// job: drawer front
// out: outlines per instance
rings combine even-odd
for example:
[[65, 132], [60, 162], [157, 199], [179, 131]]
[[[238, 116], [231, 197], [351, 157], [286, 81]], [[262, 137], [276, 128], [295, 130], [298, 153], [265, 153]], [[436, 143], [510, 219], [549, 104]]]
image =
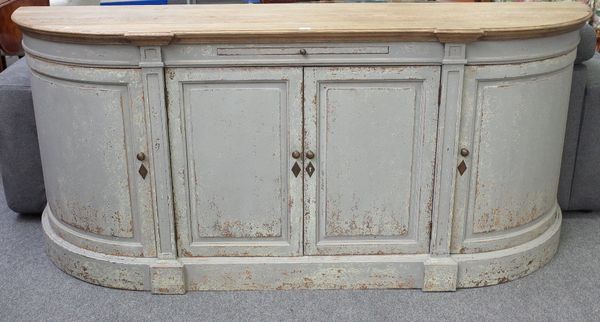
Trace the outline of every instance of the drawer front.
[[168, 67], [221, 66], [228, 65], [237, 66], [260, 66], [264, 65], [275, 66], [338, 65], [392, 65], [423, 64], [432, 65], [441, 64], [444, 53], [442, 44], [435, 42], [417, 42], [385, 43], [294, 43], [285, 45], [263, 44], [205, 44], [201, 45], [187, 44], [175, 44], [163, 47], [164, 64]]
[[428, 251], [437, 118], [437, 100], [440, 72], [439, 67], [426, 66], [422, 67], [319, 67], [305, 69], [305, 152], [311, 151], [314, 157], [305, 159], [305, 182], [304, 251], [306, 255], [423, 253]]
[[380, 46], [332, 46], [322, 47], [310, 46], [262, 47], [256, 47], [252, 46], [248, 47], [233, 47], [217, 48], [217, 56], [252, 56], [275, 55], [341, 55], [368, 55], [381, 54], [385, 55], [389, 54], [389, 46]]
[[298, 161], [291, 157], [292, 151], [301, 149], [302, 131], [302, 68], [196, 68], [196, 69], [167, 69], [167, 84], [173, 178], [179, 248], [181, 256], [301, 256], [302, 173], [292, 171]]

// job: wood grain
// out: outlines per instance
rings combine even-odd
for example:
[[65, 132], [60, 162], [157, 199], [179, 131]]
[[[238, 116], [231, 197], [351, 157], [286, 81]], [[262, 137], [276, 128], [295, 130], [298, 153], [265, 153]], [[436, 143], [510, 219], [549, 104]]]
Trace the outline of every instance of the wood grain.
[[69, 7], [19, 8], [12, 17], [25, 33], [56, 40], [72, 42], [105, 43], [167, 44], [173, 42], [187, 43], [208, 42], [215, 43], [219, 42], [258, 43], [324, 41], [422, 41], [467, 42], [479, 39], [512, 39], [548, 36], [577, 29], [590, 17], [591, 13], [588, 7], [579, 3], [558, 3], [352, 3], [318, 4], [224, 5], [167, 6]]
[[[22, 54], [21, 41], [22, 38], [21, 33], [17, 25], [12, 22], [10, 18], [12, 13], [18, 8], [22, 6], [48, 6], [48, 0], [0, 0], [0, 51], [5, 54], [12, 55]], [[0, 71], [3, 69], [0, 66]]]

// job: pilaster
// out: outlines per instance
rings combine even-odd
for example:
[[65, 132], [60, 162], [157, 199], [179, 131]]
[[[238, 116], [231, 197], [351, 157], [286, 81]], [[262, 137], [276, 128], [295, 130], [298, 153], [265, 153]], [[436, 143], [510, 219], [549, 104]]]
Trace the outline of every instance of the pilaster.
[[457, 173], [458, 147], [464, 72], [466, 61], [466, 44], [456, 43], [446, 43], [442, 68], [439, 103], [439, 123], [437, 139], [437, 156], [435, 173], [434, 201], [432, 219], [432, 232], [430, 248], [431, 259], [424, 264], [424, 291], [450, 291], [456, 289], [456, 284], [458, 267], [456, 262], [450, 258], [450, 242], [454, 203], [454, 184]]
[[176, 249], [172, 192], [170, 158], [165, 93], [164, 65], [162, 61], [161, 48], [157, 46], [141, 46], [140, 51], [141, 56], [140, 63], [144, 93], [144, 103], [146, 111], [147, 130], [149, 138], [150, 153], [149, 157], [150, 177], [153, 182], [153, 199], [155, 214], [155, 228], [158, 258], [164, 260], [176, 258]]

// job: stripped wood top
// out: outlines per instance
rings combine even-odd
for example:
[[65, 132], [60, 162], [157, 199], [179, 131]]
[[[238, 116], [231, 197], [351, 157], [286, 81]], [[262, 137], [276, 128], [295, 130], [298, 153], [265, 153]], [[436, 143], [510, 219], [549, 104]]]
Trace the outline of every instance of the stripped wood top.
[[548, 3], [359, 3], [239, 5], [119, 6], [95, 7], [90, 6], [52, 7], [20, 7], [11, 18], [29, 35], [73, 42], [163, 44], [174, 42], [192, 43], [221, 42], [257, 43], [328, 41], [423, 41], [466, 42], [482, 39], [512, 39], [548, 36], [577, 29], [590, 17], [591, 11], [584, 4], [572, 2]]

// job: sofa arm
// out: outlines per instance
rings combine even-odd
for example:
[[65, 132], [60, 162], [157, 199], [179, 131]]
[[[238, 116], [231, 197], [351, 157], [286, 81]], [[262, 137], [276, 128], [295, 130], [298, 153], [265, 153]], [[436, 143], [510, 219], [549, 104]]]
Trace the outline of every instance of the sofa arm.
[[575, 64], [579, 64], [588, 60], [592, 58], [596, 52], [596, 39], [597, 37], [596, 32], [593, 27], [586, 23], [580, 30], [580, 36], [581, 40], [577, 48], [577, 53], [575, 61]]
[[581, 126], [578, 145], [570, 198], [570, 209], [575, 210], [600, 210], [600, 168], [598, 165], [600, 162], [600, 141], [600, 54], [596, 54], [593, 58], [587, 61], [582, 65], [586, 67], [586, 77], [587, 79], [581, 119]]
[[9, 208], [16, 212], [23, 213], [38, 213], [44, 210], [46, 202], [43, 177], [34, 114], [29, 78], [30, 72], [26, 63], [23, 59], [18, 61], [0, 74], [0, 167], [6, 200]]

